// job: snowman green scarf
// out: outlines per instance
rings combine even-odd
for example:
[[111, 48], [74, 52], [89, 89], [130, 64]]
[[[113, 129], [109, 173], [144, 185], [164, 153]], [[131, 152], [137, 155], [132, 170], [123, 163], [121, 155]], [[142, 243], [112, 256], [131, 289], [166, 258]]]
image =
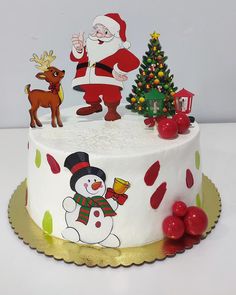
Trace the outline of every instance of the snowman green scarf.
[[116, 213], [112, 208], [106, 199], [100, 196], [89, 197], [85, 197], [79, 194], [75, 194], [73, 198], [75, 202], [79, 204], [81, 207], [79, 213], [79, 215], [76, 221], [81, 222], [86, 225], [87, 225], [89, 218], [90, 212], [92, 207], [97, 207], [101, 208], [103, 212], [105, 217], [108, 216], [114, 216], [117, 214]]

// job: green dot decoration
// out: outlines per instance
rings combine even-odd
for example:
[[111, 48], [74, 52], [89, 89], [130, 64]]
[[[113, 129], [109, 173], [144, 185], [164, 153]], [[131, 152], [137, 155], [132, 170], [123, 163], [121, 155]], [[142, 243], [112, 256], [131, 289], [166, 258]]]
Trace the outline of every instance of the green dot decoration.
[[197, 194], [196, 199], [196, 206], [201, 208], [201, 204], [202, 206], [201, 202], [201, 198], [199, 194]]
[[195, 154], [195, 165], [198, 170], [199, 170], [200, 166], [200, 155], [199, 151], [196, 151]]
[[52, 234], [53, 230], [53, 220], [50, 212], [48, 211], [47, 210], [44, 214], [43, 220], [42, 223], [42, 227], [45, 233], [49, 234], [50, 235]]
[[41, 154], [39, 150], [36, 150], [35, 160], [35, 164], [37, 168], [39, 168], [41, 164]]

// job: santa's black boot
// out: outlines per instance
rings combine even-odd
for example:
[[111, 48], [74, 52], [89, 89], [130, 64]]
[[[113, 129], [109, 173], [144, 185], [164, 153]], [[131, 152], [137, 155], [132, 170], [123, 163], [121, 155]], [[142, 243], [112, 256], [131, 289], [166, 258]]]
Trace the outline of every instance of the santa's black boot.
[[89, 114], [97, 113], [102, 111], [102, 106], [99, 102], [97, 103], [92, 103], [88, 106], [80, 108], [76, 111], [76, 114], [82, 116], [91, 115]]

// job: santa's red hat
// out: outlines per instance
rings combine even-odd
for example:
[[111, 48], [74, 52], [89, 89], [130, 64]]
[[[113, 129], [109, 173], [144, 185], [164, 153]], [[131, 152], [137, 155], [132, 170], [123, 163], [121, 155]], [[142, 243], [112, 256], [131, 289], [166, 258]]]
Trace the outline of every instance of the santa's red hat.
[[97, 24], [101, 24], [105, 26], [111, 33], [117, 37], [119, 36], [121, 39], [123, 43], [124, 48], [128, 49], [130, 47], [130, 43], [126, 40], [126, 23], [125, 21], [121, 19], [120, 15], [117, 13], [110, 13], [100, 16], [98, 16], [94, 19], [93, 26]]

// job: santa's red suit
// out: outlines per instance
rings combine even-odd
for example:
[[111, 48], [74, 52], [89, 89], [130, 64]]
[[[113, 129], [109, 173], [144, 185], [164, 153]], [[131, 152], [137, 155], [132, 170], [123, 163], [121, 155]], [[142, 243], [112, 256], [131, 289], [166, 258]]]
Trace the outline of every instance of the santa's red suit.
[[112, 71], [114, 70], [120, 74], [125, 74], [135, 69], [139, 66], [139, 62], [138, 58], [127, 49], [123, 48], [119, 50], [113, 54], [94, 64], [90, 64], [88, 56], [86, 50], [85, 46], [81, 53], [79, 53], [73, 48], [70, 56], [71, 60], [78, 63], [75, 77], [72, 83], [72, 87], [76, 90], [83, 91], [85, 92], [84, 99], [89, 104], [99, 102], [101, 101], [99, 96], [102, 96], [104, 103], [116, 102], [119, 103], [121, 98], [121, 91], [123, 87], [123, 82], [116, 80], [113, 76]]

